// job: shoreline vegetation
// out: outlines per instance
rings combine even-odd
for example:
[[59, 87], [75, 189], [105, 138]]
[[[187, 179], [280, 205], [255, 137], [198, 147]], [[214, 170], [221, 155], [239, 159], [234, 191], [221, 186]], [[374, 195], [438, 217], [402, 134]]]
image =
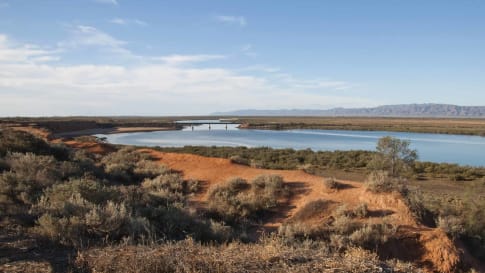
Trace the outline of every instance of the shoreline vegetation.
[[377, 117], [243, 117], [238, 120], [242, 123], [241, 129], [248, 129], [284, 130], [297, 129], [311, 129], [334, 130], [350, 130], [373, 131], [408, 132], [417, 133], [448, 134], [465, 135], [473, 135], [485, 137], [485, 119], [471, 118], [411, 118]]
[[295, 129], [349, 130], [406, 132], [423, 133], [485, 136], [485, 119], [473, 118], [404, 118], [372, 117], [248, 117], [226, 116], [182, 116], [178, 117], [59, 117], [25, 118], [20, 117], [10, 118], [0, 118], [0, 127], [23, 127], [27, 126], [47, 129], [54, 135], [62, 137], [70, 137], [97, 134], [108, 134], [128, 132], [141, 132], [167, 130], [179, 130], [183, 128], [184, 124], [174, 122], [181, 120], [195, 120], [208, 119], [229, 120], [240, 125], [240, 129], [286, 130]]

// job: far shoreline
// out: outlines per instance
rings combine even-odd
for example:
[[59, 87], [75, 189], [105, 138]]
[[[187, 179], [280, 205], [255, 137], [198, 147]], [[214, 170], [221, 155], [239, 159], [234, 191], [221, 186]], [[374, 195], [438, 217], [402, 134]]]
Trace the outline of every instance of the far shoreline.
[[81, 130], [61, 133], [54, 134], [55, 137], [67, 138], [71, 138], [75, 137], [93, 135], [102, 134], [107, 135], [111, 134], [126, 133], [150, 132], [163, 131], [173, 131], [180, 130], [172, 127], [113, 127], [111, 128], [97, 128]]

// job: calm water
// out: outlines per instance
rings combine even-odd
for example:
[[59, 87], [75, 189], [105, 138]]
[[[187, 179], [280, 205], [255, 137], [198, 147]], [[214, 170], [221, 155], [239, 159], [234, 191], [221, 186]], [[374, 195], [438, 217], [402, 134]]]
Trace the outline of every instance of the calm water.
[[449, 135], [433, 134], [368, 131], [322, 130], [290, 130], [280, 131], [258, 130], [238, 130], [236, 124], [228, 124], [226, 129], [226, 124], [211, 124], [211, 131], [206, 123], [200, 126], [188, 127], [180, 131], [169, 131], [134, 133], [126, 133], [106, 135], [98, 135], [106, 138], [110, 143], [132, 145], [171, 147], [180, 147], [188, 145], [199, 146], [235, 146], [284, 148], [321, 150], [325, 151], [342, 150], [374, 150], [378, 139], [383, 136], [391, 136], [411, 141], [412, 148], [418, 150], [420, 160], [426, 161], [456, 163], [464, 165], [485, 166], [485, 138], [476, 136]]

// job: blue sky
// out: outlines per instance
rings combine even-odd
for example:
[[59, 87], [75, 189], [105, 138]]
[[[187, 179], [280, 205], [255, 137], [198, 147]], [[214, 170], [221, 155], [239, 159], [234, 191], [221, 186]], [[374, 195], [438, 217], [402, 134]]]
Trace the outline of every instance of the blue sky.
[[79, 115], [170, 115], [199, 114], [238, 109], [265, 109], [300, 108], [325, 109], [335, 107], [369, 107], [385, 104], [418, 103], [444, 103], [464, 105], [485, 105], [485, 1], [476, 0], [448, 1], [383, 0], [299, 1], [231, 1], [65, 0], [0, 0], [0, 116]]

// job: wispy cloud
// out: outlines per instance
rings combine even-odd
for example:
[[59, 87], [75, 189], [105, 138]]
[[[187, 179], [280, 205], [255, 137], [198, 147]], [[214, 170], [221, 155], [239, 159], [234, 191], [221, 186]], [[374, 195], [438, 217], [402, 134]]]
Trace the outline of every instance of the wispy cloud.
[[86, 47], [91, 47], [101, 49], [120, 55], [124, 57], [135, 58], [140, 58], [125, 47], [127, 43], [112, 36], [101, 30], [92, 26], [78, 25], [79, 26], [69, 27], [70, 37], [66, 40], [59, 43], [58, 42], [58, 46], [63, 49], [70, 49]]
[[109, 4], [116, 5], [120, 4], [118, 2], [118, 0], [93, 0], [94, 2], [104, 4]]
[[175, 55], [171, 55], [159, 57], [155, 58], [155, 60], [158, 60], [163, 62], [168, 65], [173, 66], [181, 65], [191, 63], [205, 62], [214, 60], [223, 59], [227, 57], [223, 55], [211, 55], [207, 54], [191, 55], [183, 55], [173, 54]]
[[215, 20], [216, 20], [222, 23], [231, 24], [237, 24], [243, 27], [247, 25], [247, 21], [245, 17], [241, 16], [223, 15], [217, 15], [219, 16], [215, 16]]
[[277, 67], [270, 66], [258, 64], [254, 65], [251, 65], [240, 70], [243, 71], [252, 71], [270, 73], [275, 73], [280, 71], [281, 69]]
[[254, 48], [252, 44], [246, 44], [241, 47], [241, 52], [245, 55], [249, 57], [256, 57], [258, 54], [252, 49]]
[[9, 40], [6, 35], [0, 35], [0, 63], [40, 63], [58, 60], [60, 56], [56, 56], [56, 50], [51, 50], [45, 49], [35, 45], [27, 44], [19, 44], [15, 42]]
[[118, 18], [114, 18], [110, 20], [109, 21], [109, 22], [114, 24], [121, 25], [130, 25], [147, 26], [148, 24], [148, 23], [142, 20], [136, 19], [128, 19]]
[[[295, 78], [290, 75], [283, 76], [274, 69], [261, 67], [252, 67], [264, 71], [257, 76], [248, 71], [216, 67], [207, 64], [203, 66], [183, 66], [187, 64], [223, 59], [224, 55], [201, 54], [197, 55], [169, 55], [156, 58], [143, 55], [143, 61], [133, 64], [115, 65], [107, 63], [80, 65], [53, 61], [58, 56], [40, 46], [11, 42], [8, 36], [0, 34], [0, 116], [13, 115], [125, 115], [133, 114], [144, 115], [206, 114], [211, 112], [250, 108], [263, 109], [302, 108], [317, 104], [323, 107], [334, 106], [373, 106], [380, 102], [337, 94], [333, 92], [347, 83], [328, 80], [312, 80]], [[79, 47], [102, 47], [114, 50], [123, 49], [126, 43], [93, 27], [85, 26], [76, 26], [70, 44]], [[65, 53], [73, 48], [65, 47]]]

